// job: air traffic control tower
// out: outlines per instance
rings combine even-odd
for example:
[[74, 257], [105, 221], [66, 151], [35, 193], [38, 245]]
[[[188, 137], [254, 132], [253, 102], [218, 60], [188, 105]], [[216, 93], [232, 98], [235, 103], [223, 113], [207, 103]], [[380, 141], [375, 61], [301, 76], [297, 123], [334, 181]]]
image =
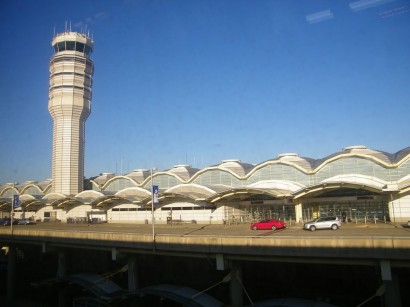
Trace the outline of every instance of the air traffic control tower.
[[53, 120], [52, 178], [53, 192], [69, 195], [75, 195], [83, 190], [84, 172], [85, 122], [91, 111], [93, 63], [89, 56], [93, 50], [93, 40], [85, 34], [70, 31], [55, 35], [52, 41], [54, 52], [49, 64], [50, 76], [49, 101], [48, 108]]

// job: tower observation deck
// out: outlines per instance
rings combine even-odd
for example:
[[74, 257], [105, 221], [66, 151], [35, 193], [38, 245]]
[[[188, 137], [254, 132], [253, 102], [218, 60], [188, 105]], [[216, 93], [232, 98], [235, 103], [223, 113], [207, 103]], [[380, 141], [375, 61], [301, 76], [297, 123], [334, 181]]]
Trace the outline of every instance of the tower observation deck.
[[85, 122], [91, 112], [92, 78], [94, 68], [90, 55], [93, 50], [93, 40], [84, 34], [73, 32], [65, 32], [56, 35], [51, 42], [55, 52], [49, 63], [50, 76], [49, 99], [48, 108], [53, 120], [52, 176], [53, 182], [53, 191], [67, 195], [75, 195], [83, 190], [84, 164]]

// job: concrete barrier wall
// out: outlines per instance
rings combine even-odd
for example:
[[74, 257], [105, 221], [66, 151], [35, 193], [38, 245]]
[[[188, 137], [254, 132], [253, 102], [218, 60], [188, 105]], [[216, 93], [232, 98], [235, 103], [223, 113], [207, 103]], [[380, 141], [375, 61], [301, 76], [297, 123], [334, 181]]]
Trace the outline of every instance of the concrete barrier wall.
[[406, 260], [410, 259], [410, 238], [389, 236], [377, 237], [370, 236], [350, 237], [311, 237], [307, 236], [299, 237], [238, 237], [171, 235], [156, 235], [154, 244], [152, 235], [132, 233], [53, 230], [55, 231], [15, 229], [12, 236], [9, 229], [0, 229], [0, 241], [4, 244], [8, 242], [52, 245], [59, 246], [67, 246], [73, 248], [103, 248], [108, 250], [114, 248], [119, 249], [135, 250], [135, 252], [149, 252], [178, 253], [216, 254], [231, 255], [256, 256], [315, 257], [332, 258], [401, 259]]

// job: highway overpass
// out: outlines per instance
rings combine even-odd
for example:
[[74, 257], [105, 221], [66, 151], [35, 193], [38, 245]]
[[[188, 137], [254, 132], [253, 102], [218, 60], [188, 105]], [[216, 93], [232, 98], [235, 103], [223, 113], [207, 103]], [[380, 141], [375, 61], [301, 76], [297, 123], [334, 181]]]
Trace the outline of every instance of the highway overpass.
[[[200, 225], [194, 224], [172, 225], [116, 224], [79, 224], [41, 223], [36, 225], [5, 227], [0, 229], [0, 240], [3, 246], [10, 247], [8, 270], [8, 286], [9, 298], [12, 299], [14, 291], [13, 285], [18, 277], [13, 275], [15, 260], [9, 260], [17, 255], [16, 251], [28, 245], [37, 246], [39, 253], [56, 252], [58, 259], [57, 276], [62, 277], [69, 271], [66, 250], [93, 250], [109, 253], [112, 260], [125, 259], [129, 265], [137, 265], [139, 257], [146, 259], [151, 256], [178, 257], [182, 259], [204, 258], [214, 263], [215, 271], [235, 273], [238, 279], [230, 279], [230, 305], [235, 306], [243, 306], [246, 299], [240, 277], [241, 263], [256, 262], [296, 263], [310, 265], [335, 265], [368, 266], [376, 268], [380, 273], [380, 283], [385, 286], [384, 299], [389, 306], [401, 304], [398, 281], [394, 270], [406, 269], [410, 267], [410, 231], [402, 225], [386, 224], [348, 224], [336, 231], [327, 230], [312, 232], [302, 230], [300, 225], [289, 225], [287, 229], [280, 231], [251, 231], [246, 224], [228, 225]], [[134, 270], [128, 270], [128, 290], [134, 290], [138, 288], [138, 273]]]

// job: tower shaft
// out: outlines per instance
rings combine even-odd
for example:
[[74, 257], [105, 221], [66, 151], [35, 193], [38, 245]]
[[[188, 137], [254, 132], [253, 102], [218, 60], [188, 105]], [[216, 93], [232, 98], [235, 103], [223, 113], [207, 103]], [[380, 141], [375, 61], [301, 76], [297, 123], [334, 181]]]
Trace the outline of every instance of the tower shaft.
[[85, 122], [91, 111], [91, 96], [93, 68], [93, 63], [89, 56], [93, 49], [93, 41], [86, 35], [74, 32], [65, 32], [55, 36], [52, 43], [55, 52], [50, 61], [50, 81], [48, 109], [53, 120], [53, 136], [52, 169], [53, 191], [67, 195], [75, 195], [83, 190], [84, 166]]

